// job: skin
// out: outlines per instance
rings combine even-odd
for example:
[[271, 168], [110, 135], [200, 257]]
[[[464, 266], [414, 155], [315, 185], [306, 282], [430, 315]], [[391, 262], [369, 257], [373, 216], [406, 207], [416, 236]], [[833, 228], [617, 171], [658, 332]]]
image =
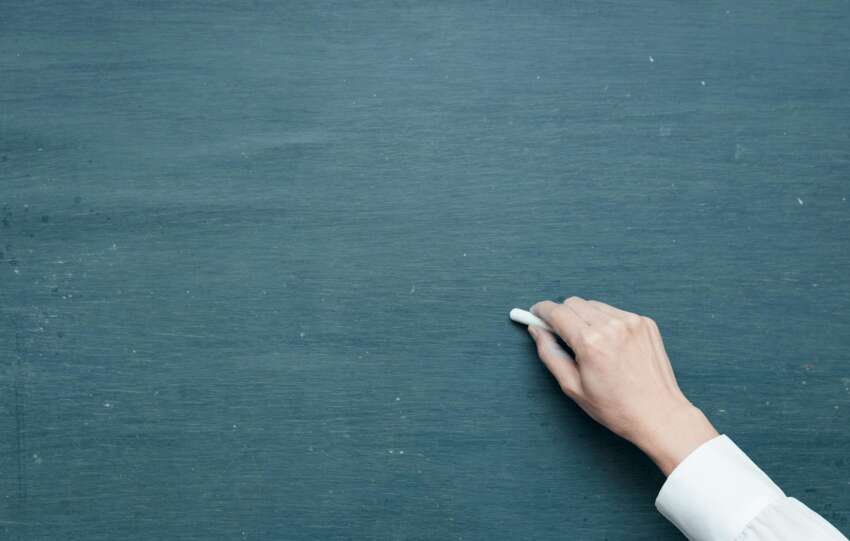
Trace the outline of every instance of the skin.
[[695, 449], [719, 434], [705, 415], [685, 397], [678, 385], [657, 325], [652, 319], [622, 310], [598, 301], [571, 297], [562, 302], [542, 301], [531, 307], [531, 312], [547, 322], [576, 354], [573, 359], [558, 342], [555, 335], [537, 326], [529, 326], [528, 331], [536, 343], [539, 357], [557, 380], [562, 390], [596, 421], [637, 446], [653, 460], [666, 476]]

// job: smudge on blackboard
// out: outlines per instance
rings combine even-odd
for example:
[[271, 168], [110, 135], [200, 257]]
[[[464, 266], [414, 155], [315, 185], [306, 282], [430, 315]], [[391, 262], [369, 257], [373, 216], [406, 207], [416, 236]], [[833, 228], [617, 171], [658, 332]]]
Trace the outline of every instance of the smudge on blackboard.
[[736, 144], [735, 149], [734, 156], [734, 160], [738, 160], [743, 156], [746, 151], [745, 147], [744, 146], [740, 144]]

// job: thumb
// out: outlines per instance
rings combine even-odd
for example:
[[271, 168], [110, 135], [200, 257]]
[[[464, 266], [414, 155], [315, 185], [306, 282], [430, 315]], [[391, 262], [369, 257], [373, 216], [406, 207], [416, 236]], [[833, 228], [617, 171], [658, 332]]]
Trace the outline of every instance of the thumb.
[[572, 399], [581, 394], [581, 379], [575, 360], [561, 347], [552, 333], [534, 325], [528, 325], [528, 332], [536, 342], [538, 356], [547, 367], [551, 374], [555, 377], [564, 393]]

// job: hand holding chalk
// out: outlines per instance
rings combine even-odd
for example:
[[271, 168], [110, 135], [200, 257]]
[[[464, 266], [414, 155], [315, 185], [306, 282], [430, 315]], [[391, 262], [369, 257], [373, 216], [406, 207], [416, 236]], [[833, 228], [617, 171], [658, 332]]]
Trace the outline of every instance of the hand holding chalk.
[[513, 308], [509, 314], [510, 319], [515, 322], [527, 325], [534, 325], [542, 328], [550, 332], [554, 332], [552, 328], [547, 323], [528, 311], [517, 308]]
[[[537, 354], [558, 382], [562, 390], [593, 418], [639, 447], [668, 475], [691, 451], [719, 434], [705, 415], [688, 400], [678, 386], [657, 325], [650, 319], [598, 301], [569, 296], [563, 303], [542, 301], [534, 305], [535, 315], [519, 309], [510, 310], [511, 320], [529, 325], [528, 330], [537, 347]], [[540, 331], [549, 321], [558, 322], [558, 334], [552, 334]], [[562, 338], [571, 351], [561, 346], [556, 336]]]

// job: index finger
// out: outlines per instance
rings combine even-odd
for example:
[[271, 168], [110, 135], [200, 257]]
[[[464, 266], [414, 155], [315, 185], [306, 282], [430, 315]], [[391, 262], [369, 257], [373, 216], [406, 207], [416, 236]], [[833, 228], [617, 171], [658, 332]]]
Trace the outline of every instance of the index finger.
[[588, 325], [577, 313], [568, 306], [550, 301], [541, 301], [532, 306], [530, 311], [548, 323], [575, 352], [581, 340], [581, 336]]

